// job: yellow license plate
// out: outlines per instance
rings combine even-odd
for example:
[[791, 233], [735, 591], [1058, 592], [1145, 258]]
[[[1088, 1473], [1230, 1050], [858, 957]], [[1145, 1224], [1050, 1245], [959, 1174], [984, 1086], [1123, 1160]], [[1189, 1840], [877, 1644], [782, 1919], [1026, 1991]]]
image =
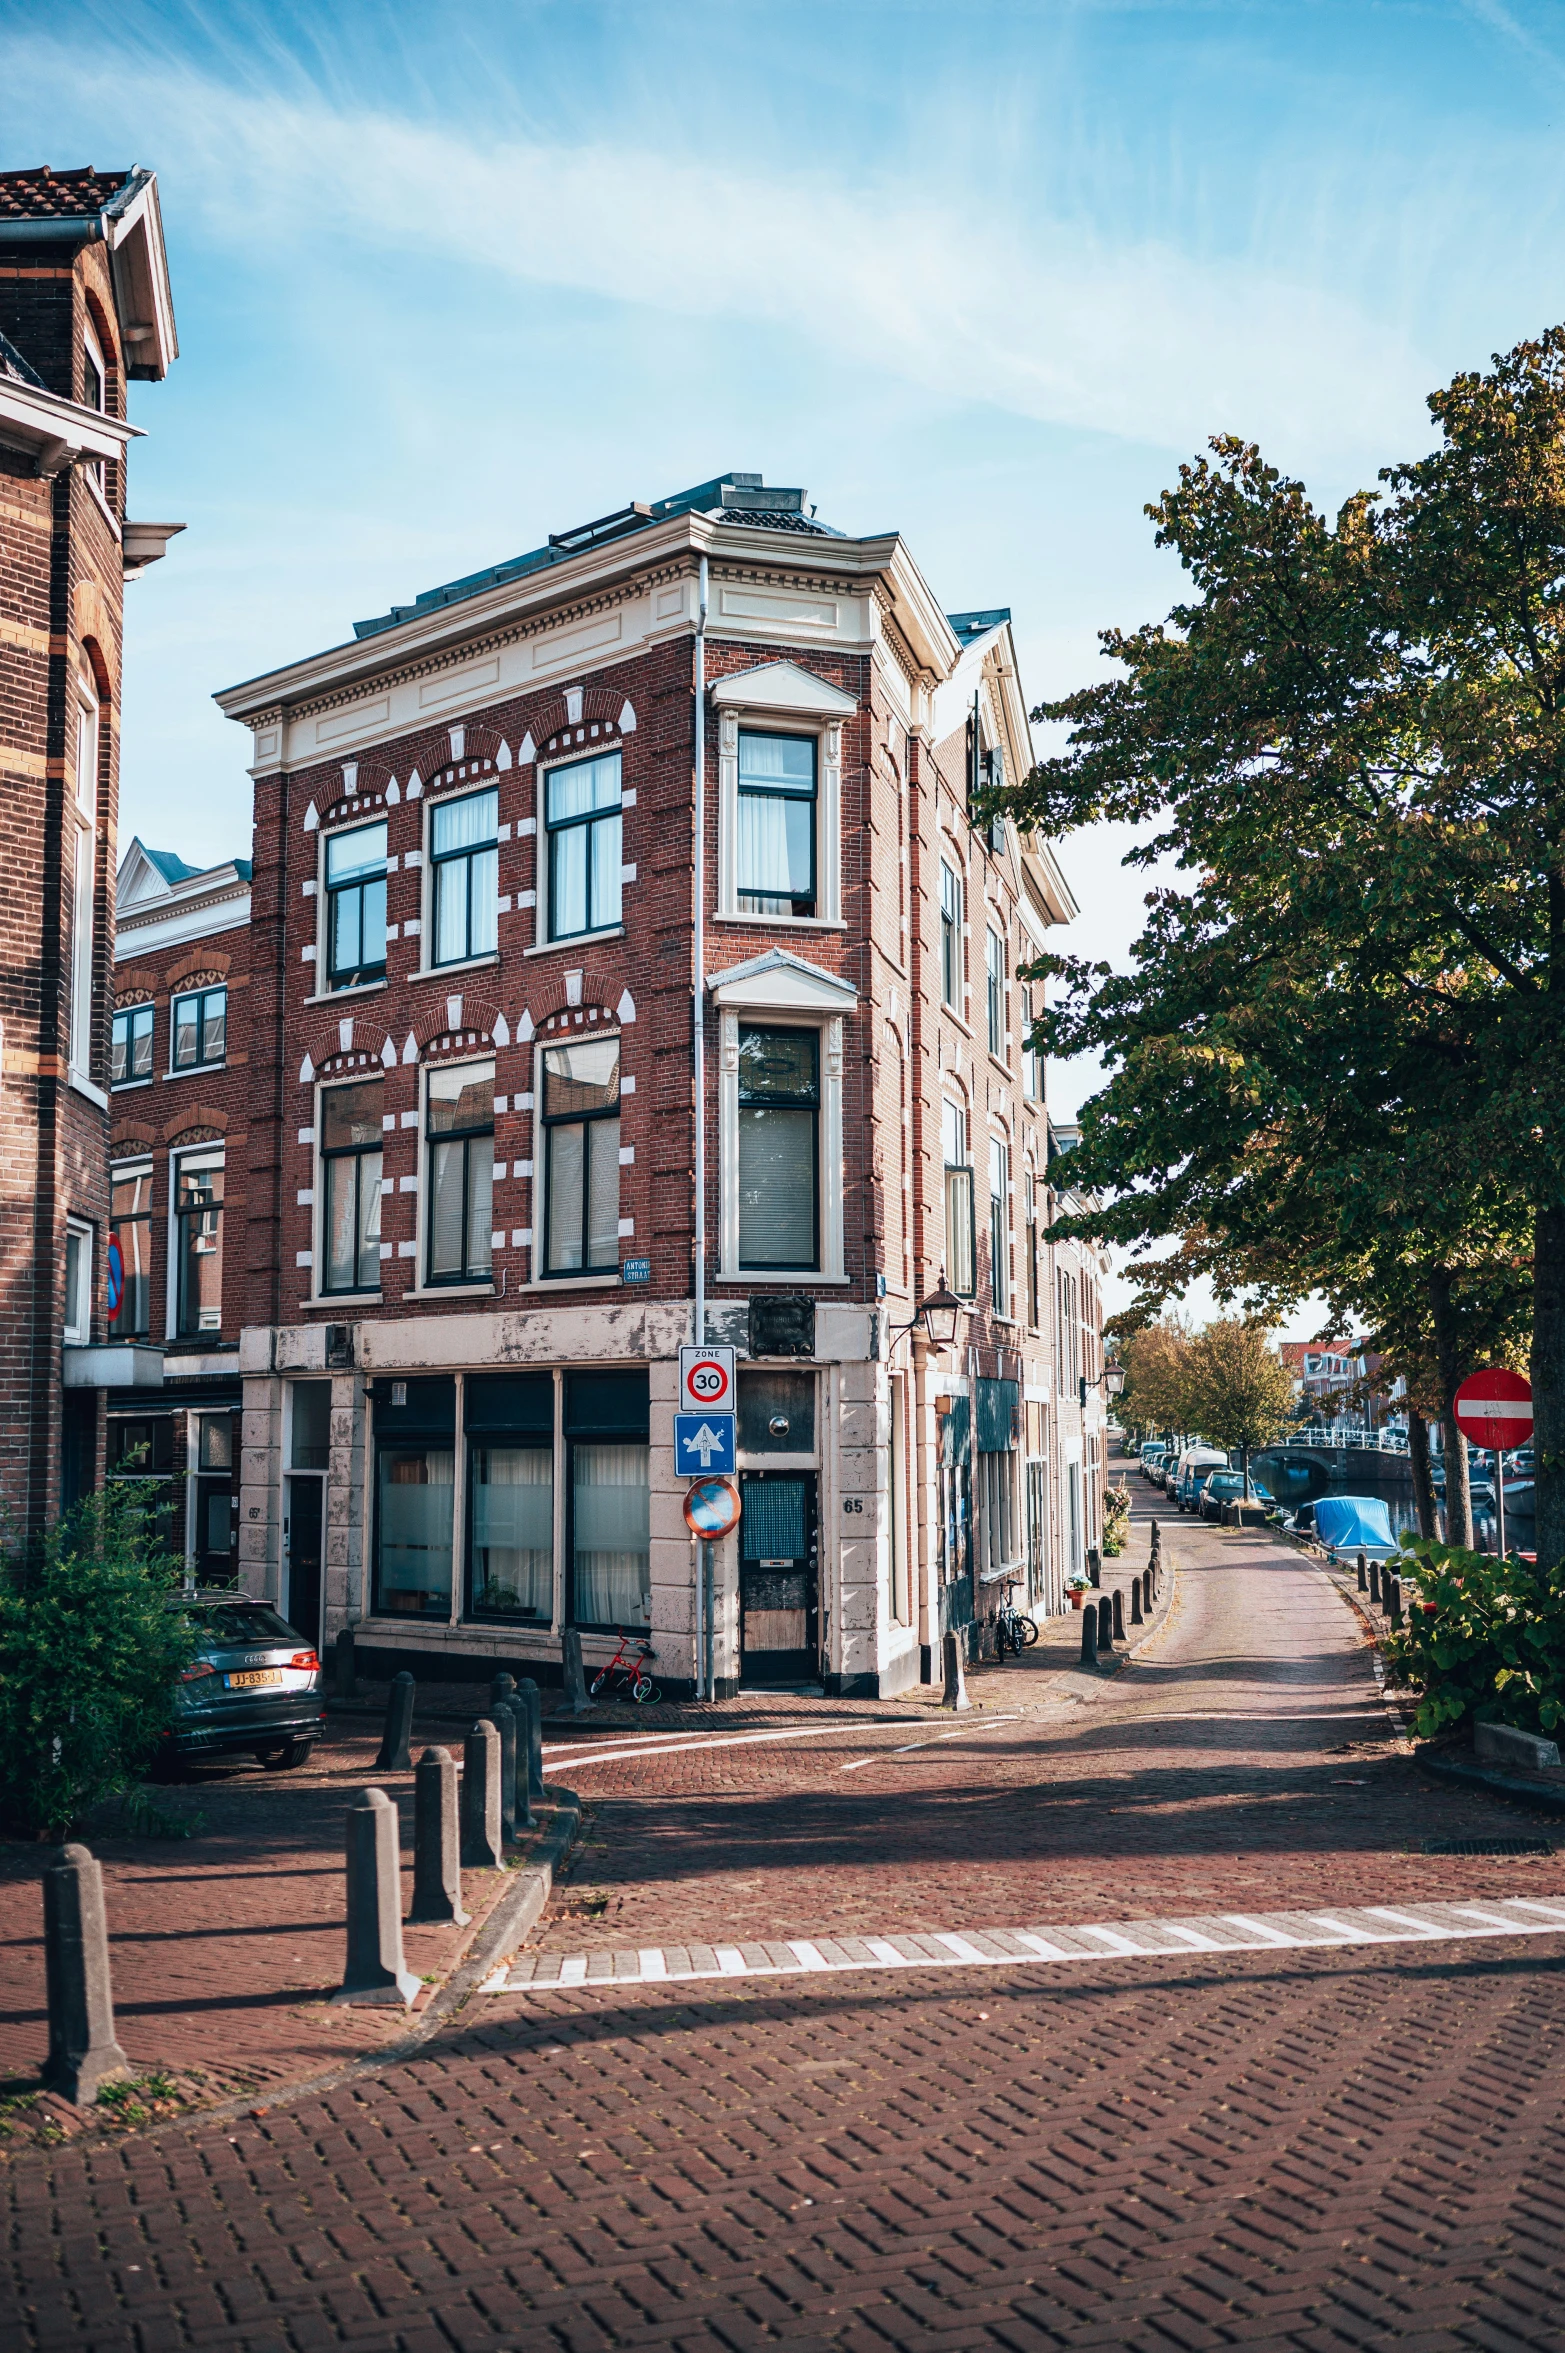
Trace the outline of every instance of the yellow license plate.
[[282, 1669], [272, 1668], [263, 1670], [239, 1672], [226, 1675], [225, 1682], [227, 1689], [239, 1689], [281, 1684], [282, 1679]]

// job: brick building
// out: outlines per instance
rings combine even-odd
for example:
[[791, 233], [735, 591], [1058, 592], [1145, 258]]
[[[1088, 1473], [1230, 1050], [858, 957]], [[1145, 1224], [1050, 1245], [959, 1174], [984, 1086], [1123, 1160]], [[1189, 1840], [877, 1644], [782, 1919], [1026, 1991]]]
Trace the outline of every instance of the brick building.
[[162, 554], [173, 527], [127, 520], [128, 379], [161, 380], [177, 352], [155, 179], [147, 170], [0, 173], [0, 789], [4, 883], [0, 903], [0, 1499], [17, 1524], [36, 1528], [102, 1474], [108, 1159], [109, 1009], [124, 581]]
[[[987, 1619], [1012, 1575], [1046, 1608], [1097, 1533], [1103, 1468], [1099, 1266], [1090, 1252], [1043, 1242], [1055, 1185], [1043, 1080], [1015, 970], [1075, 908], [1047, 844], [969, 821], [973, 783], [1032, 758], [1008, 612], [944, 615], [898, 535], [851, 539], [817, 522], [803, 495], [736, 474], [596, 522], [357, 626], [353, 639], [218, 696], [255, 739], [244, 1241], [224, 1210], [245, 1273], [240, 1558], [246, 1576], [320, 1640], [349, 1623], [382, 1665], [552, 1665], [564, 1625], [581, 1626], [589, 1660], [645, 1626], [664, 1685], [689, 1689], [698, 1667], [697, 1563], [672, 1444], [679, 1345], [695, 1336], [737, 1345], [740, 1531], [715, 1548], [713, 1682], [819, 1680], [838, 1692], [891, 1692], [935, 1670], [942, 1631]], [[941, 1352], [909, 1325], [944, 1273], [963, 1300], [956, 1342]]]
[[111, 1476], [153, 1479], [164, 1502], [163, 1538], [199, 1583], [225, 1581], [236, 1569], [235, 1475], [241, 1401], [237, 1351], [243, 1311], [244, 1184], [247, 1161], [249, 862], [237, 859], [201, 870], [133, 838], [119, 867], [110, 1060], [112, 1222], [125, 1274], [107, 1395], [107, 1465]]

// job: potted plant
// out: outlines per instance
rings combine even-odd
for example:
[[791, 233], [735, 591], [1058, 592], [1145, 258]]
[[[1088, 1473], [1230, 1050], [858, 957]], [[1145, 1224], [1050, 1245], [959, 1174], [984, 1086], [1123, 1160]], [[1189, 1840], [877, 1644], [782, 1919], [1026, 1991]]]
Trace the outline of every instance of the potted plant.
[[1066, 1581], [1065, 1591], [1069, 1597], [1072, 1607], [1078, 1611], [1082, 1609], [1086, 1593], [1091, 1590], [1090, 1581], [1083, 1575], [1079, 1574]]

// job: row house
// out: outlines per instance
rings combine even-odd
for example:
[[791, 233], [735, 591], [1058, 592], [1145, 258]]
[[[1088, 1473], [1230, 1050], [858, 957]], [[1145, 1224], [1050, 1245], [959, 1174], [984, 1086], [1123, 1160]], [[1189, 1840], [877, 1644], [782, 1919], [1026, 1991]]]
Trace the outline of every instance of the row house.
[[[1011, 1580], [1048, 1609], [1096, 1536], [1102, 1456], [1100, 1267], [1093, 1253], [1045, 1239], [1061, 1178], [1019, 970], [1076, 908], [1048, 843], [973, 817], [974, 792], [1032, 761], [1009, 613], [943, 613], [898, 534], [851, 538], [819, 521], [804, 495], [739, 473], [603, 518], [356, 626], [352, 639], [218, 695], [254, 740], [243, 1240], [224, 1207], [243, 1273], [240, 1570], [318, 1641], [352, 1625], [362, 1658], [423, 1671], [557, 1670], [563, 1628], [580, 1628], [589, 1661], [644, 1629], [665, 1688], [691, 1690], [702, 1670], [701, 1572], [673, 1447], [679, 1346], [695, 1338], [737, 1348], [738, 1532], [710, 1550], [710, 1686], [813, 1684], [844, 1694], [891, 1693], [936, 1672], [945, 1631], [982, 1628]], [[921, 1309], [946, 1281], [961, 1300], [954, 1342], [937, 1347]]]
[[132, 838], [119, 869], [110, 1055], [110, 1174], [112, 1225], [123, 1275], [105, 1403], [108, 1476], [150, 1482], [162, 1539], [198, 1584], [228, 1583], [237, 1567], [236, 1478], [240, 1424], [239, 1334], [244, 1310], [245, 1179], [248, 1155], [250, 864], [236, 858], [202, 870]]
[[133, 522], [127, 515], [128, 383], [161, 380], [178, 352], [154, 175], [148, 171], [0, 172], [0, 842], [4, 855], [0, 902], [0, 1508], [10, 1526], [36, 1530], [101, 1479], [110, 1346], [108, 1141], [111, 972], [125, 582], [160, 557], [177, 526]]

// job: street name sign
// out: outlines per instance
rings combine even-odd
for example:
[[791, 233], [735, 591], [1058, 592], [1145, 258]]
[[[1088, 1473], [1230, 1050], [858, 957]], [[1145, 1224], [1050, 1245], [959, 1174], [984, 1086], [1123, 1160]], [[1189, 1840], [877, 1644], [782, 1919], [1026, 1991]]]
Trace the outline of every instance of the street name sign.
[[674, 1423], [676, 1465], [685, 1476], [735, 1471], [735, 1418], [733, 1413], [677, 1414]]
[[1503, 1367], [1470, 1375], [1455, 1392], [1454, 1405], [1457, 1423], [1470, 1443], [1487, 1450], [1508, 1451], [1526, 1443], [1533, 1435], [1532, 1393], [1527, 1378]]
[[680, 1394], [678, 1411], [683, 1414], [732, 1414], [735, 1409], [736, 1349], [732, 1346], [717, 1345], [703, 1346], [686, 1345], [680, 1348]]
[[741, 1501], [738, 1489], [729, 1478], [714, 1476], [697, 1482], [688, 1490], [684, 1504], [684, 1515], [692, 1533], [705, 1540], [714, 1540], [725, 1536], [738, 1524], [741, 1514]]

